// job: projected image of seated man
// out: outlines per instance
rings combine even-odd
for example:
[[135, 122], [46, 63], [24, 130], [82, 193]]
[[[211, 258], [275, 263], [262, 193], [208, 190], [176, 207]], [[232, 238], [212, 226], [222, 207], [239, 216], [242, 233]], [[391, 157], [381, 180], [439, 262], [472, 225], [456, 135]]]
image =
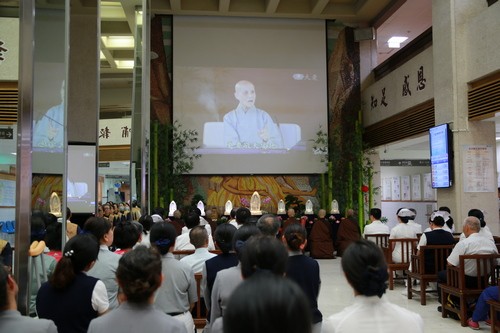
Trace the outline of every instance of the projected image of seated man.
[[233, 110], [227, 113], [223, 118], [224, 128], [224, 143], [227, 148], [278, 149], [283, 148], [283, 139], [278, 125], [274, 123], [270, 115], [265, 111], [260, 109], [255, 106], [256, 95], [254, 84], [246, 80], [242, 80], [235, 84], [235, 91], [234, 96], [239, 102], [238, 106]]

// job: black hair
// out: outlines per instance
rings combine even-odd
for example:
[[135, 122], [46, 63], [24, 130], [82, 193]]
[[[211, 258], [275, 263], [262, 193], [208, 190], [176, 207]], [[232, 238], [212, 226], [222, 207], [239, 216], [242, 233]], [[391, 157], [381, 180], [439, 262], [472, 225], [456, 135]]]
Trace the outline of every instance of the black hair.
[[437, 210], [441, 211], [445, 211], [449, 213], [450, 215], [451, 213], [451, 211], [449, 207], [445, 206], [442, 206]]
[[53, 251], [60, 251], [62, 246], [62, 224], [60, 223], [56, 223], [58, 224], [53, 224], [49, 225], [46, 229], [46, 234], [45, 241], [48, 248]]
[[6, 308], [8, 304], [7, 293], [8, 284], [7, 282], [9, 274], [8, 272], [8, 268], [1, 263], [0, 264], [0, 311], [2, 311]]
[[195, 248], [196, 249], [201, 247], [205, 245], [208, 240], [208, 233], [204, 226], [199, 225], [194, 227], [189, 231], [189, 238], [190, 242]]
[[36, 216], [32, 216], [31, 221], [31, 230], [30, 243], [34, 242], [35, 241], [41, 241], [45, 239], [46, 233], [46, 226], [44, 222], [44, 219], [40, 216], [34, 215]]
[[190, 214], [189, 212], [185, 220], [185, 224], [188, 229], [190, 229], [200, 224], [200, 217], [198, 214], [191, 212]]
[[123, 292], [126, 296], [128, 302], [137, 303], [145, 303], [158, 288], [161, 284], [161, 258], [159, 254], [156, 250], [148, 248], [144, 246], [138, 246], [137, 248], [124, 254], [119, 261], [119, 265], [116, 271], [116, 277]]
[[371, 209], [370, 210], [370, 215], [372, 215], [375, 219], [379, 220], [380, 219], [382, 215], [381, 214], [381, 210], [378, 208], [373, 208]]
[[201, 209], [197, 208], [199, 207], [193, 206], [195, 207], [191, 207], [191, 210], [190, 208], [189, 213], [194, 213], [200, 217], [201, 215]]
[[484, 215], [482, 211], [478, 209], [470, 209], [467, 216], [473, 216], [479, 219], [481, 228], [485, 227], [486, 225], [486, 223], [484, 219]]
[[387, 267], [383, 254], [380, 248], [373, 242], [362, 239], [352, 243], [347, 248], [343, 254], [341, 264], [346, 277], [351, 286], [359, 293], [366, 296], [375, 296], [382, 297], [387, 287], [386, 282], [388, 278]]
[[311, 333], [312, 329], [311, 312], [305, 295], [298, 285], [291, 280], [276, 276], [269, 274], [259, 274], [250, 278], [239, 285], [232, 294], [223, 317], [224, 333]]
[[70, 219], [70, 218], [72, 215], [71, 209], [67, 206], [66, 207], [66, 219]]
[[247, 220], [251, 215], [251, 213], [249, 209], [245, 207], [240, 207], [236, 212], [236, 220], [238, 224], [242, 224], [247, 222]]
[[47, 227], [52, 224], [58, 223], [57, 218], [54, 214], [49, 213], [44, 213], [43, 215], [46, 228]]
[[244, 279], [259, 271], [268, 271], [277, 275], [285, 275], [288, 256], [288, 253], [283, 243], [276, 239], [276, 238], [264, 235], [254, 235], [248, 239], [243, 249], [241, 259], [241, 267], [242, 275]]
[[113, 234], [114, 232], [113, 241], [113, 245], [120, 249], [129, 249], [133, 247], [138, 241], [140, 236], [140, 233], [136, 226], [134, 226], [129, 220], [124, 222], [118, 222], [114, 229]]
[[235, 233], [233, 237], [232, 246], [238, 257], [241, 261], [242, 250], [245, 246], [246, 242], [251, 236], [260, 234], [260, 230], [254, 225], [242, 225]]
[[151, 228], [154, 223], [154, 222], [151, 216], [146, 214], [140, 217], [138, 222], [143, 226], [143, 232], [146, 236], [148, 234], [151, 229]]
[[234, 208], [232, 210], [231, 208], [230, 214], [230, 218], [235, 219], [237, 210], [238, 209]]
[[100, 217], [89, 217], [85, 223], [83, 228], [84, 232], [87, 232], [93, 234], [96, 239], [100, 242], [101, 242], [106, 234], [111, 230], [113, 226], [112, 222], [104, 218]]
[[76, 275], [81, 272], [97, 259], [99, 251], [99, 243], [92, 234], [78, 234], [73, 237], [67, 242], [63, 252], [63, 255], [57, 264], [54, 271], [49, 279], [50, 284], [56, 289], [65, 289], [75, 279]]
[[151, 229], [150, 240], [151, 245], [157, 248], [159, 252], [163, 255], [167, 253], [172, 246], [174, 246], [177, 235], [175, 228], [171, 224], [164, 221], [162, 221], [154, 224]]
[[437, 226], [442, 227], [444, 226], [445, 222], [443, 217], [441, 216], [435, 216], [433, 220], [431, 222]]
[[155, 208], [154, 208], [151, 215], [155, 215], [156, 214], [162, 217], [163, 219], [165, 215], [165, 208], [161, 207], [157, 207]]
[[233, 224], [225, 223], [218, 226], [215, 231], [215, 241], [220, 250], [224, 253], [229, 253], [232, 248], [232, 241], [235, 234], [237, 230]]
[[301, 224], [297, 223], [292, 223], [285, 229], [284, 234], [285, 239], [288, 246], [292, 251], [300, 251], [300, 247], [307, 239], [307, 232], [305, 228]]

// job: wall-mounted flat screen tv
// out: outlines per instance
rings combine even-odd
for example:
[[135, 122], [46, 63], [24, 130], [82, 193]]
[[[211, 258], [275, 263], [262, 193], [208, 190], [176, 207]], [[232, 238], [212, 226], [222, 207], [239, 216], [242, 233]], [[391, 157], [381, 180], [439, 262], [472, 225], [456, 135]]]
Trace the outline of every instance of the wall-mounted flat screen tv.
[[448, 188], [452, 186], [453, 182], [453, 152], [452, 133], [449, 124], [443, 124], [436, 126], [429, 129], [430, 154], [431, 164], [432, 188]]

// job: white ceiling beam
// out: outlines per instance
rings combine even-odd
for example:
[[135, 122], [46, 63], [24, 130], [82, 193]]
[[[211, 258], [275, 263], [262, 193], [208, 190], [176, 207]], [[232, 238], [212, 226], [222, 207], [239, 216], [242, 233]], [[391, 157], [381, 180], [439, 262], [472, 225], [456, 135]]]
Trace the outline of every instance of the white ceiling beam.
[[313, 0], [312, 3], [312, 9], [311, 14], [316, 15], [320, 15], [323, 11], [330, 1], [328, 0]]
[[219, 0], [219, 11], [225, 13], [229, 11], [230, 5], [230, 0]]
[[277, 8], [279, 4], [280, 0], [266, 0], [266, 14], [269, 14], [276, 13]]

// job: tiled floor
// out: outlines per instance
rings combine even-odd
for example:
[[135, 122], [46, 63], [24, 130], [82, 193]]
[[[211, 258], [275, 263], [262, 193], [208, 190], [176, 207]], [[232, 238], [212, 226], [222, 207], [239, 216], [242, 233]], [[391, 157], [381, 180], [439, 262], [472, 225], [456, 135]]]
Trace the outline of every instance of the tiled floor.
[[[354, 295], [343, 274], [341, 267], [341, 257], [333, 260], [318, 260], [320, 265], [322, 284], [319, 299], [319, 307], [325, 318], [339, 311], [346, 306], [352, 304]], [[386, 294], [391, 302], [418, 313], [421, 315], [424, 321], [425, 332], [473, 332], [469, 327], [461, 327], [460, 322], [449, 318], [443, 319], [437, 309], [438, 304], [435, 294], [427, 294], [427, 306], [420, 305], [420, 298], [414, 294], [413, 299], [409, 300], [401, 294], [405, 285], [396, 283], [393, 291], [387, 289]], [[482, 332], [490, 332], [490, 327], [483, 322], [480, 322]]]

